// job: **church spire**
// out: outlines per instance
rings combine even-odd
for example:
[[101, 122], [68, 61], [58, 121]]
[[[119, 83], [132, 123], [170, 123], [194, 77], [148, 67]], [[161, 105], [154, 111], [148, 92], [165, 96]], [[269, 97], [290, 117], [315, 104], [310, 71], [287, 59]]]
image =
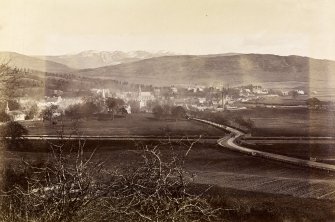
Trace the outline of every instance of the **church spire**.
[[138, 96], [141, 96], [141, 85], [139, 85], [138, 92]]
[[6, 103], [5, 113], [8, 114], [10, 110], [9, 109], [8, 100]]

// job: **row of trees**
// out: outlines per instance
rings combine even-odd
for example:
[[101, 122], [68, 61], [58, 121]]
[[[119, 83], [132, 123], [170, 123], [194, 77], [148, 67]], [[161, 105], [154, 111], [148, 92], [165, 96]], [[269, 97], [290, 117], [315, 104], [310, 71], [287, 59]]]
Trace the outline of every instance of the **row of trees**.
[[110, 97], [106, 99], [105, 103], [107, 107], [108, 110], [107, 111], [112, 114], [112, 119], [114, 119], [114, 115], [119, 111], [120, 111], [124, 114], [128, 113], [127, 112], [123, 107], [125, 104], [124, 100], [117, 98]]
[[323, 109], [323, 107], [326, 103], [321, 101], [318, 99], [314, 97], [312, 98], [310, 98], [306, 100], [306, 105], [311, 109], [317, 109], [315, 110]]
[[96, 104], [92, 102], [84, 102], [86, 103], [70, 105], [66, 110], [65, 108], [65, 115], [73, 119], [77, 119], [90, 117], [93, 114], [100, 111], [100, 107]]
[[174, 118], [175, 120], [182, 119], [187, 117], [187, 114], [185, 108], [181, 106], [174, 106], [166, 105], [160, 106], [162, 105], [157, 105], [153, 107], [152, 111], [154, 115], [157, 119], [168, 118]]
[[[71, 105], [67, 107], [64, 111], [65, 116], [73, 119], [90, 118], [93, 114], [98, 113], [105, 110], [114, 118], [115, 113], [122, 112], [123, 114], [127, 111], [122, 109], [125, 103], [122, 99], [109, 97], [104, 102], [101, 97], [96, 96], [94, 97], [87, 97], [83, 98], [83, 102], [81, 103]], [[62, 112], [57, 105], [51, 105], [44, 109], [41, 113], [41, 117], [45, 120], [53, 121], [52, 120], [56, 112]]]

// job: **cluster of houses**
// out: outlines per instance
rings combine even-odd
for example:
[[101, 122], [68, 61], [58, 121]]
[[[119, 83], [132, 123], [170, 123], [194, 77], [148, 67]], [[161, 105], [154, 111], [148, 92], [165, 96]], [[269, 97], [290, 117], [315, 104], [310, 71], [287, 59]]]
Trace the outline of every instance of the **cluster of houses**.
[[[59, 107], [59, 110], [63, 110], [70, 105], [79, 103], [81, 99], [77, 98], [63, 98], [60, 96], [56, 96], [58, 97], [46, 97], [42, 99], [38, 100], [31, 99], [27, 98], [23, 99], [18, 99], [18, 103], [23, 107], [18, 110], [10, 110], [8, 103], [7, 101], [6, 104], [4, 112], [9, 116], [11, 120], [15, 121], [19, 121], [26, 120], [27, 114], [28, 116], [29, 109], [34, 103], [37, 107], [37, 111], [35, 115], [35, 116], [30, 119], [37, 120], [41, 119], [40, 115], [39, 115], [41, 111], [48, 107], [52, 105]], [[52, 114], [55, 116], [60, 116], [62, 113], [59, 111]]]
[[[306, 93], [300, 89], [288, 91], [282, 90], [276, 91], [269, 89], [262, 88], [261, 86], [243, 86], [231, 88], [234, 93], [230, 93], [230, 89], [224, 91], [222, 87], [208, 87], [196, 85], [197, 86], [178, 87], [174, 86], [161, 88], [159, 87], [154, 87], [150, 90], [143, 91], [140, 86], [135, 91], [114, 91], [111, 89], [93, 89], [90, 91], [94, 94], [102, 96], [103, 100], [109, 97], [120, 98], [126, 103], [123, 108], [127, 113], [131, 113], [130, 103], [137, 103], [141, 111], [151, 112], [153, 103], [166, 104], [177, 106], [182, 106], [189, 110], [209, 110], [214, 111], [233, 110], [246, 109], [245, 103], [262, 98], [284, 96], [289, 96], [293, 91], [298, 95], [305, 95]], [[61, 110], [65, 110], [68, 106], [82, 102], [81, 98], [63, 98], [60, 96], [48, 97], [37, 101], [33, 101], [29, 99], [21, 99], [19, 102], [26, 108], [25, 104], [35, 103], [40, 111], [52, 105], [56, 105]], [[20, 110], [9, 110], [8, 103], [4, 111], [14, 120], [24, 120], [27, 112]], [[38, 115], [34, 118], [38, 120]]]
[[[92, 89], [92, 92], [97, 94], [101, 96], [104, 101], [109, 97], [113, 97], [121, 99], [127, 104], [132, 101], [137, 102], [140, 109], [145, 109], [143, 108], [147, 107], [148, 102], [153, 101], [157, 98], [154, 94], [154, 92], [144, 91], [142, 91], [140, 86], [139, 85], [138, 91], [112, 92], [108, 89]], [[129, 105], [125, 105], [124, 109], [126, 109], [128, 113], [132, 113]]]
[[260, 100], [258, 99], [285, 96], [289, 96], [294, 91], [299, 95], [305, 95], [304, 91], [300, 89], [288, 91], [282, 90], [276, 90], [276, 91], [263, 88], [260, 86], [244, 86], [232, 88], [233, 94], [225, 92], [221, 87], [208, 87], [196, 85], [194, 86], [180, 87], [172, 86], [164, 89], [158, 88], [154, 88], [150, 91], [142, 91], [140, 85], [137, 91], [127, 91], [112, 92], [108, 89], [96, 89], [94, 93], [102, 94], [104, 98], [105, 96], [121, 98], [127, 103], [134, 101], [138, 103], [141, 110], [151, 112], [150, 105], [153, 102], [161, 104], [167, 104], [177, 106], [182, 106], [189, 110], [209, 110], [213, 111], [234, 110], [246, 109], [245, 103], [255, 100]]

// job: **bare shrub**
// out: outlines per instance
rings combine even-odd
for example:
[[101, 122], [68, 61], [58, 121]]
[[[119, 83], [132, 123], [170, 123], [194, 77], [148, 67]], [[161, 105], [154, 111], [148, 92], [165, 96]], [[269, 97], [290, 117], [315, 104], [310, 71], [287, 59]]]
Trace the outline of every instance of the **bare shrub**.
[[211, 207], [201, 193], [191, 193], [189, 187], [193, 180], [193, 175], [184, 170], [184, 162], [194, 143], [191, 143], [183, 155], [178, 155], [173, 152], [169, 155], [163, 155], [157, 146], [145, 146], [136, 153], [138, 159], [124, 168], [111, 170], [104, 169], [102, 161], [94, 160], [94, 152], [89, 154], [84, 151], [84, 142], [79, 140], [77, 145], [73, 146], [68, 143], [52, 144], [51, 156], [48, 161], [43, 161], [38, 163], [24, 162], [24, 167], [21, 171], [10, 169], [5, 171], [8, 181], [0, 201], [0, 221], [93, 221], [215, 221], [218, 210]]
[[157, 146], [152, 148], [145, 146], [142, 151], [138, 154], [142, 157], [139, 163], [118, 174], [114, 173], [113, 178], [113, 189], [105, 203], [106, 208], [111, 219], [123, 221], [210, 221], [215, 219], [216, 212], [201, 195], [188, 193], [188, 185], [193, 181], [193, 176], [186, 172], [183, 166], [184, 163], [183, 158], [178, 158], [176, 154], [164, 159]]
[[94, 177], [101, 172], [101, 164], [91, 161], [92, 155], [88, 157], [84, 157], [83, 146], [79, 141], [77, 152], [70, 152], [66, 153], [62, 146], [53, 146], [51, 157], [50, 161], [35, 163], [27, 162], [23, 162], [23, 170], [14, 171], [9, 169], [5, 170], [5, 184], [4, 191], [1, 202], [1, 211], [2, 213], [0, 217], [2, 221], [77, 221], [73, 218], [78, 218], [81, 214], [81, 210], [97, 199], [102, 195], [99, 182]]

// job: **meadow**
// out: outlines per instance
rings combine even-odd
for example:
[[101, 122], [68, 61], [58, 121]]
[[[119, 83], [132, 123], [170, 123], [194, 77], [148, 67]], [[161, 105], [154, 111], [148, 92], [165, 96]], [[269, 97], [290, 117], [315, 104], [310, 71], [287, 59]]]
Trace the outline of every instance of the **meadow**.
[[152, 114], [144, 113], [139, 114], [133, 114], [129, 115], [125, 118], [121, 118], [98, 120], [93, 118], [76, 120], [69, 119], [59, 120], [56, 124], [48, 121], [26, 121], [21, 123], [28, 129], [30, 135], [56, 135], [62, 132], [67, 135], [72, 135], [77, 134], [81, 135], [102, 136], [200, 136], [198, 135], [207, 136], [212, 136], [217, 137], [225, 134], [220, 130], [211, 126], [184, 119], [180, 120], [168, 119], [155, 119]]
[[335, 154], [334, 141], [324, 141], [318, 142], [313, 141], [309, 142], [307, 141], [293, 142], [289, 140], [281, 139], [283, 140], [278, 140], [274, 141], [270, 140], [254, 140], [240, 141], [245, 146], [257, 150], [289, 156], [308, 160], [312, 159], [318, 162], [322, 162], [331, 164], [335, 164]]
[[259, 108], [238, 112], [237, 114], [241, 115], [246, 118], [249, 118], [253, 120], [255, 124], [254, 128], [251, 131], [251, 135], [259, 137], [294, 136], [308, 137], [311, 136], [335, 136], [335, 115], [334, 111], [314, 110], [309, 110], [304, 108], [288, 109], [281, 109]]

